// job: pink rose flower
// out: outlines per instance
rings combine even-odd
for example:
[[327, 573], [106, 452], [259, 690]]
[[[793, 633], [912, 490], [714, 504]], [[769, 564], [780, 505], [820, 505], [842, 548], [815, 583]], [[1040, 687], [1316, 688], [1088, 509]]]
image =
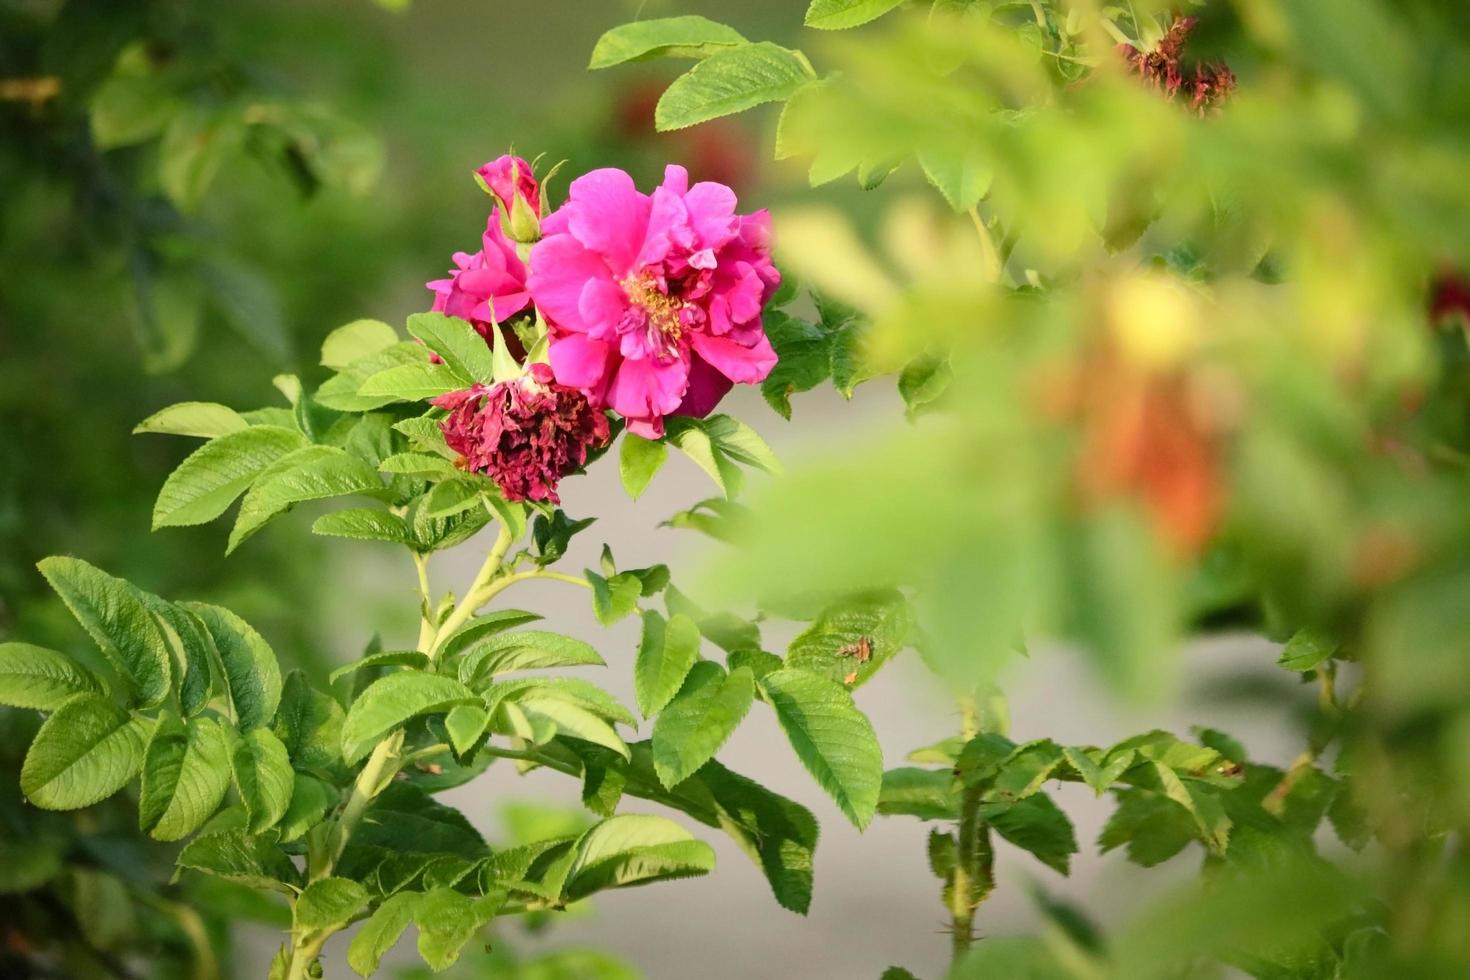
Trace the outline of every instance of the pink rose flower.
[[585, 463], [589, 451], [607, 444], [610, 433], [607, 415], [590, 405], [581, 392], [555, 384], [547, 365], [536, 364], [522, 377], [488, 386], [478, 385], [431, 400], [450, 414], [440, 423], [447, 445], [461, 456], [458, 467], [492, 477], [508, 501], [530, 500], [560, 503], [556, 488], [560, 479]]
[[527, 308], [532, 300], [526, 286], [527, 270], [513, 243], [505, 234], [496, 215], [491, 213], [482, 238], [482, 249], [474, 253], [456, 252], [453, 257], [456, 268], [450, 271], [449, 278], [429, 282], [425, 285], [435, 293], [432, 310], [469, 321], [488, 342], [492, 342], [492, 326]]
[[572, 182], [568, 202], [542, 222], [543, 239], [530, 252], [531, 273], [526, 284], [550, 328], [550, 362], [558, 383], [581, 390], [594, 406], [609, 406], [626, 419], [629, 431], [652, 439], [662, 435], [665, 415], [707, 415], [735, 383], [758, 383], [768, 375], [778, 359], [763, 331], [760, 312], [781, 281], [769, 255], [770, 223], [768, 212], [737, 216], [735, 192], [723, 185], [704, 181], [690, 188], [686, 170], [667, 166], [663, 184], [650, 195], [639, 193], [629, 175], [617, 169], [598, 169]]

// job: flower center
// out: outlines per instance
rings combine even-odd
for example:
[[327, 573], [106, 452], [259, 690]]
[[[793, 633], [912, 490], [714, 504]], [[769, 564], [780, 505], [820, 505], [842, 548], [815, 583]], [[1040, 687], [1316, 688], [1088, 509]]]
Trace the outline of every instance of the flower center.
[[681, 339], [684, 327], [681, 312], [687, 304], [681, 298], [670, 295], [660, 288], [652, 273], [646, 271], [623, 280], [620, 284], [631, 303], [643, 310], [647, 318], [651, 341], [657, 347], [674, 348]]

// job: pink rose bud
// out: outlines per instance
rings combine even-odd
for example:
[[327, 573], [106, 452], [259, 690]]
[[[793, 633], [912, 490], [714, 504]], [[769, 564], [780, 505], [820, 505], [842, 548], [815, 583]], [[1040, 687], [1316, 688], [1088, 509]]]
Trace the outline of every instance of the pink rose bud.
[[500, 203], [500, 220], [503, 231], [514, 241], [525, 244], [539, 240], [540, 189], [530, 164], [518, 157], [504, 155], [497, 159], [486, 163], [476, 170], [476, 176], [487, 190]]

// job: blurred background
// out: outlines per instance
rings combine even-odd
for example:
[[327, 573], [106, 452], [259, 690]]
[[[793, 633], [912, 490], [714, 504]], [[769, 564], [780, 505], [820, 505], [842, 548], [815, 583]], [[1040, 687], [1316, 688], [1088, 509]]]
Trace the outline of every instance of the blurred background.
[[[318, 383], [317, 348], [329, 329], [360, 316], [395, 322], [429, 305], [423, 282], [443, 274], [454, 251], [475, 247], [488, 205], [470, 171], [506, 150], [568, 162], [558, 181], [596, 166], [622, 166], [648, 187], [668, 161], [735, 187], [747, 209], [818, 194], [868, 224], [862, 193], [850, 183], [811, 192], [803, 168], [771, 164], [770, 118], [759, 111], [666, 136], [653, 133], [652, 106], [677, 67], [661, 63], [590, 75], [584, 68], [596, 37], [632, 17], [705, 12], [753, 37], [796, 44], [805, 4], [782, 0], [496, 4], [437, 0], [217, 2], [0, 0], [0, 551], [0, 635], [72, 650], [80, 637], [33, 567], [45, 554], [76, 554], [164, 595], [223, 602], [260, 627], [282, 657], [317, 674], [358, 653], [372, 634], [409, 637], [415, 625], [410, 574], [370, 546], [313, 539], [302, 516], [260, 535], [227, 562], [220, 525], [148, 532], [156, 488], [192, 445], [129, 431], [156, 408], [188, 398], [255, 408], [281, 373]], [[937, 884], [924, 865], [925, 827], [913, 820], [878, 821], [860, 837], [812, 785], [766, 715], [743, 726], [721, 758], [814, 808], [822, 824], [812, 915], [805, 921], [776, 907], [758, 870], [715, 834], [721, 872], [704, 879], [614, 894], [539, 937], [505, 931], [516, 946], [593, 945], [619, 955], [651, 977], [874, 976], [891, 962], [934, 975], [949, 959]], [[220, 917], [279, 915], [222, 886], [191, 882], [156, 892], [172, 860], [167, 848], [137, 839], [129, 805], [43, 816], [20, 803], [14, 775], [32, 718], [5, 713], [0, 751], [0, 968], [19, 921], [74, 946], [75, 976], [127, 975], [109, 951], [136, 942], [186, 948], [207, 933], [226, 974], [262, 976], [276, 937], [269, 925], [241, 929], [233, 956]], [[1099, 744], [1158, 725], [1184, 733], [1185, 718], [1236, 733], [1255, 756], [1289, 759], [1304, 699], [1264, 641], [1225, 638], [1186, 651], [1182, 700], [1152, 714], [1116, 707], [1087, 663], [1064, 650], [1035, 650], [1009, 680], [1015, 737]], [[627, 565], [701, 562], [708, 540], [655, 525], [710, 493], [703, 473], [675, 459], [635, 509], [607, 467], [565, 485], [567, 512], [601, 517], [597, 532], [575, 542], [589, 563], [604, 539]], [[1070, 883], [1030, 861], [998, 859], [1001, 889], [978, 915], [982, 935], [1031, 925], [1029, 887], [1066, 891], [1106, 922], [1123, 917], [1145, 889], [1141, 870], [1089, 847], [1109, 807], [1073, 784], [1058, 791], [1083, 844]], [[888, 381], [866, 386], [851, 403], [828, 390], [800, 397], [790, 424], [747, 391], [728, 404], [790, 459], [871, 422], [889, 428], [903, 410]], [[911, 654], [860, 695], [895, 765], [906, 750], [954, 731], [953, 702]], [[506, 834], [505, 806], [516, 799], [576, 803], [576, 784], [556, 775], [515, 776], [507, 767], [452, 795], [492, 838]], [[610, 688], [627, 696], [636, 627], [600, 631], [579, 592], [567, 598], [552, 586], [525, 601], [607, 652]], [[474, 541], [435, 565], [440, 589], [470, 578], [484, 545]], [[113, 908], [107, 933], [76, 935], [68, 909], [83, 901]], [[1224, 688], [1252, 691], [1249, 710], [1220, 695]], [[1174, 859], [1181, 877], [1194, 869], [1189, 856]], [[1172, 879], [1150, 872], [1148, 889]]]

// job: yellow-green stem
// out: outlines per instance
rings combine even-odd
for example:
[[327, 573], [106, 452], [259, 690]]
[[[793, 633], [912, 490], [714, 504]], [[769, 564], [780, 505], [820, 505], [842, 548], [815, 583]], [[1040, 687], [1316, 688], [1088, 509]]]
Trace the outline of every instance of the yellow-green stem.
[[489, 588], [515, 538], [502, 521], [496, 541], [489, 555], [457, 606], [439, 627], [431, 641], [427, 652], [431, 659], [437, 657], [445, 640], [463, 625], [477, 609], [485, 604], [499, 589]]

